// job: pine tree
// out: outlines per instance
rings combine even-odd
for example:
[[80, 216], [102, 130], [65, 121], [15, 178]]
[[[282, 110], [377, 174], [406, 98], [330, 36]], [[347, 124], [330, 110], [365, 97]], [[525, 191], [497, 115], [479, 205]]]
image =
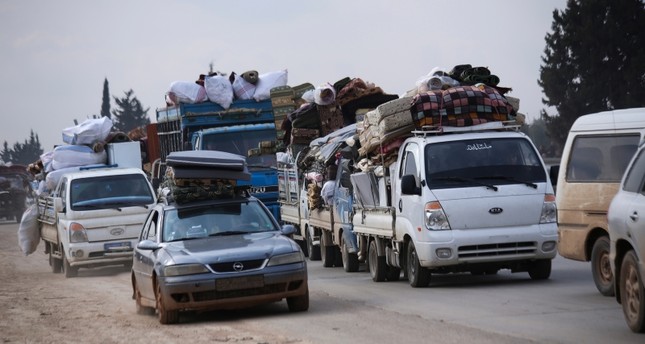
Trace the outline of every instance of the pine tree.
[[144, 110], [141, 104], [137, 98], [133, 96], [133, 90], [128, 90], [130, 91], [124, 92], [126, 97], [122, 98], [113, 97], [118, 108], [112, 110], [113, 126], [114, 130], [126, 133], [136, 128], [150, 124], [150, 120], [147, 115], [149, 108]]
[[105, 78], [103, 88], [103, 95], [102, 100], [101, 111], [100, 113], [101, 117], [106, 117], [111, 118], [110, 103], [110, 98], [108, 82], [107, 78]]
[[4, 142], [3, 149], [0, 153], [0, 160], [4, 161], [5, 163], [10, 162], [14, 164], [20, 164], [25, 165], [37, 161], [44, 152], [39, 140], [38, 135], [31, 130], [29, 139], [24, 141], [22, 144], [18, 142], [14, 143], [13, 148], [9, 149], [7, 141]]
[[541, 101], [546, 105], [555, 107], [558, 116], [551, 116], [543, 109], [540, 116], [545, 122], [550, 137], [558, 147], [559, 152], [574, 121], [581, 115], [600, 111], [641, 106], [645, 105], [645, 76], [642, 71], [645, 64], [645, 3], [641, 0], [569, 0], [564, 11], [554, 10], [553, 15], [552, 32], [545, 36], [546, 46], [542, 60], [538, 83], [542, 88], [546, 98]]

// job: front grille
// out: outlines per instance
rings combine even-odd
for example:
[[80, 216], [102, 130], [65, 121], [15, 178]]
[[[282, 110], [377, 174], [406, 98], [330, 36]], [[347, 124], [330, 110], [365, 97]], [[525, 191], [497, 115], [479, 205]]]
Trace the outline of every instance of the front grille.
[[459, 258], [491, 257], [498, 256], [522, 255], [535, 253], [537, 249], [537, 244], [534, 242], [513, 242], [511, 243], [499, 243], [476, 245], [460, 246], [458, 249]]
[[196, 292], [192, 294], [193, 298], [195, 302], [235, 298], [263, 295], [285, 292], [287, 287], [287, 283], [278, 283], [276, 284], [269, 284], [259, 288], [247, 289], [220, 291], [213, 291], [215, 290], [200, 292]]
[[[219, 273], [236, 272], [247, 271], [261, 268], [266, 260], [264, 259], [259, 259], [255, 260], [251, 260], [235, 262], [217, 263], [209, 265], [214, 272]], [[234, 267], [237, 263], [242, 263], [242, 268], [237, 271]]]

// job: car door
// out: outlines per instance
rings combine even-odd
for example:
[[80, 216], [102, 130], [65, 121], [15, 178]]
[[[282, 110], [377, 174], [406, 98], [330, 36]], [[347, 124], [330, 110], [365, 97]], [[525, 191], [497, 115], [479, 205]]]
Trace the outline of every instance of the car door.
[[[133, 270], [141, 295], [146, 298], [154, 299], [154, 284], [152, 278], [155, 259], [156, 256], [155, 251], [147, 249], [141, 249], [137, 247], [134, 249]], [[140, 236], [139, 241], [148, 240], [159, 243], [159, 214], [157, 210], [152, 210], [145, 222]]]
[[619, 191], [617, 201], [619, 202], [615, 207], [619, 212], [622, 217], [619, 222], [624, 223], [624, 230], [623, 237], [631, 238], [632, 243], [639, 252], [645, 252], [645, 150], [641, 149], [635, 158], [633, 163], [628, 171], [623, 185], [623, 189]]

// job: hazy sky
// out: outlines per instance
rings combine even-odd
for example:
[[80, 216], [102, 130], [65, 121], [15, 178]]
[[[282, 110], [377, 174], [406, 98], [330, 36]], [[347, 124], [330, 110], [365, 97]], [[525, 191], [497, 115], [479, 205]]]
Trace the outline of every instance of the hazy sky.
[[414, 87], [416, 81], [436, 67], [450, 68], [459, 64], [486, 66], [501, 79], [500, 86], [513, 87], [509, 95], [521, 99], [520, 111], [531, 120], [539, 115], [543, 93], [537, 83], [546, 34], [551, 32], [552, 12], [566, 8], [566, 0], [327, 0], [323, 1], [273, 0], [240, 1], [192, 0], [0, 0], [0, 117], [0, 144], [6, 141], [12, 146], [27, 139], [31, 129], [37, 134], [46, 152], [62, 142], [61, 130], [100, 112], [104, 79], [108, 79], [111, 96], [122, 97], [130, 88], [148, 111], [151, 121], [155, 122], [156, 109], [164, 106], [164, 96], [173, 81], [193, 81], [213, 63], [214, 69], [227, 73], [257, 70], [259, 74], [288, 69], [288, 84], [294, 86], [308, 81], [316, 86], [346, 77], [358, 77], [374, 83], [387, 93], [399, 95]]

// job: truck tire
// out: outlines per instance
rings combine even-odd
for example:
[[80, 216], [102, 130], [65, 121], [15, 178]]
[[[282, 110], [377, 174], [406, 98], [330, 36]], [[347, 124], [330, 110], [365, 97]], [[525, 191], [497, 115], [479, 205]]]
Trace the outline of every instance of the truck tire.
[[357, 272], [359, 268], [359, 264], [358, 257], [356, 253], [349, 253], [348, 250], [347, 245], [345, 240], [341, 238], [341, 247], [342, 261], [343, 267], [346, 272]]
[[628, 326], [633, 332], [640, 333], [645, 333], [645, 290], [643, 276], [640, 276], [638, 269], [638, 260], [633, 250], [629, 250], [626, 254], [622, 262], [619, 281], [620, 298], [625, 320]]
[[600, 293], [605, 296], [615, 296], [614, 287], [613, 275], [611, 270], [609, 254], [610, 245], [608, 236], [602, 236], [597, 239], [594, 244], [592, 249], [591, 258], [592, 274], [595, 285]]
[[78, 275], [78, 268], [76, 267], [72, 267], [66, 257], [63, 251], [61, 254], [62, 256], [62, 271], [64, 274], [66, 278], [70, 278], [75, 277]]
[[386, 260], [385, 256], [378, 256], [377, 245], [376, 240], [374, 239], [370, 241], [368, 252], [368, 265], [371, 276], [374, 282], [383, 282], [386, 278]]
[[317, 261], [321, 260], [321, 251], [320, 246], [317, 246], [313, 245], [313, 241], [309, 232], [307, 229], [306, 234], [307, 249], [309, 256], [309, 260], [312, 261]]
[[53, 273], [60, 273], [62, 270], [62, 260], [59, 259], [53, 256], [54, 249], [54, 245], [52, 243], [46, 242], [49, 247], [49, 263], [51, 267]]
[[179, 320], [179, 310], [166, 310], [164, 303], [164, 298], [163, 294], [161, 290], [159, 281], [157, 281], [156, 286], [156, 306], [158, 318], [161, 324], [176, 324]]
[[416, 249], [413, 242], [411, 240], [408, 245], [407, 256], [407, 274], [409, 282], [412, 287], [425, 287], [429, 285], [431, 278], [431, 274], [429, 270], [421, 266], [419, 262]]
[[398, 281], [400, 278], [401, 273], [401, 269], [397, 267], [391, 266], [388, 265], [386, 271], [386, 280], [394, 282], [394, 281]]
[[324, 267], [333, 267], [335, 263], [336, 259], [335, 248], [334, 246], [327, 246], [327, 242], [326, 244], [327, 239], [325, 239], [325, 235], [324, 232], [321, 236], [321, 248], [320, 246], [321, 253], [321, 257], [323, 264]]
[[534, 280], [544, 280], [549, 278], [551, 273], [552, 261], [551, 259], [543, 259], [532, 262], [528, 270], [529, 276]]

